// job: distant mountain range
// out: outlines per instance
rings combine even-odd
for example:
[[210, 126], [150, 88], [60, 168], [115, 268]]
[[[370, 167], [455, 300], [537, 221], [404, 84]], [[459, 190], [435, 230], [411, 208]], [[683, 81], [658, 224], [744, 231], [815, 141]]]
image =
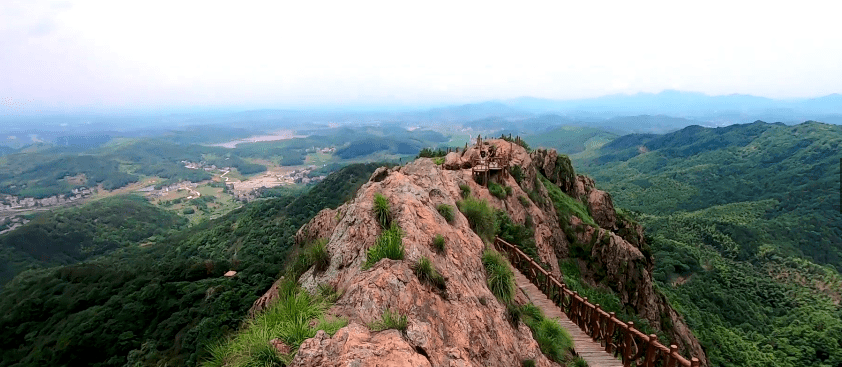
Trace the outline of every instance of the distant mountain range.
[[196, 112], [164, 115], [151, 111], [146, 115], [121, 116], [89, 114], [30, 116], [14, 118], [0, 118], [0, 135], [42, 134], [46, 131], [62, 131], [65, 135], [107, 130], [134, 131], [148, 129], [181, 130], [194, 125], [217, 125], [253, 130], [298, 129], [334, 123], [370, 124], [387, 123], [407, 126], [456, 124], [477, 129], [499, 129], [533, 131], [564, 125], [584, 125], [602, 128], [620, 134], [631, 132], [663, 133], [695, 124], [712, 127], [751, 122], [758, 120], [794, 124], [812, 120], [842, 125], [842, 94], [833, 94], [817, 98], [780, 100], [748, 95], [735, 94], [722, 96], [710, 96], [702, 93], [667, 90], [659, 93], [618, 94], [594, 98], [571, 100], [557, 100], [528, 97], [432, 108], [405, 109], [401, 110], [346, 108], [295, 110], [267, 109], [236, 112]]
[[592, 113], [599, 114], [607, 112], [614, 115], [645, 114], [663, 114], [684, 117], [694, 117], [728, 113], [752, 113], [834, 115], [842, 114], [842, 95], [835, 94], [809, 99], [799, 99], [779, 100], [749, 95], [735, 94], [720, 96], [710, 96], [702, 93], [667, 90], [656, 94], [650, 93], [639, 93], [632, 95], [617, 94], [594, 98], [562, 101], [529, 97], [522, 97], [502, 102], [509, 107], [535, 113], [560, 112], [577, 113]]
[[[702, 93], [668, 90], [658, 93], [640, 93], [632, 95], [619, 94], [587, 99], [567, 100], [557, 100], [527, 97], [453, 106], [391, 114], [383, 117], [392, 120], [427, 122], [471, 122], [467, 125], [486, 125], [502, 121], [516, 121], [529, 124], [529, 119], [539, 118], [558, 125], [582, 123], [610, 128], [630, 122], [651, 125], [652, 132], [661, 132], [678, 129], [694, 124], [710, 126], [722, 126], [738, 123], [748, 123], [758, 120], [781, 122], [792, 124], [812, 120], [842, 125], [842, 94], [833, 94], [817, 98], [780, 100], [748, 95], [736, 94], [721, 96], [710, 96]], [[549, 120], [545, 115], [557, 115]], [[629, 130], [621, 127], [618, 132]]]

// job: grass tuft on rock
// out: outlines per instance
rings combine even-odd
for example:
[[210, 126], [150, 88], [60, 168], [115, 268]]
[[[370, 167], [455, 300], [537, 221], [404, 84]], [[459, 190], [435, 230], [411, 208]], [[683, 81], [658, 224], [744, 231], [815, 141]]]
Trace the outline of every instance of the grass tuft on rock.
[[515, 290], [514, 274], [510, 268], [506, 259], [498, 252], [492, 249], [486, 249], [482, 255], [482, 262], [486, 270], [487, 276], [487, 283], [490, 290], [502, 303], [507, 304], [511, 303]]
[[462, 198], [467, 198], [469, 195], [470, 197], [471, 191], [470, 186], [469, 186], [466, 184], [460, 184], [459, 186]]
[[522, 206], [526, 207], [524, 208], [528, 208], [531, 206], [531, 202], [530, 201], [527, 197], [523, 196], [518, 196], [518, 199]]
[[326, 248], [327, 239], [320, 239], [311, 244], [307, 251], [307, 255], [309, 259], [309, 262], [313, 264], [315, 272], [321, 272], [325, 270], [329, 267], [330, 263], [330, 256]]
[[394, 312], [390, 309], [386, 309], [378, 320], [368, 324], [369, 329], [373, 331], [380, 331], [390, 329], [395, 329], [404, 332], [407, 328], [408, 323], [407, 316], [399, 313], [400, 312]]
[[455, 218], [454, 211], [453, 207], [447, 204], [439, 204], [436, 208], [438, 212], [448, 223], [452, 223]]
[[505, 187], [497, 183], [493, 182], [489, 182], [488, 187], [490, 194], [498, 198], [499, 199], [504, 200], [508, 195]]
[[438, 272], [435, 268], [430, 259], [422, 256], [414, 267], [414, 271], [416, 275], [422, 283], [425, 283], [433, 286], [440, 290], [445, 290], [446, 286], [445, 279]]
[[432, 244], [434, 249], [439, 253], [443, 253], [445, 249], [445, 239], [441, 234], [437, 234], [433, 239]]
[[387, 198], [380, 193], [376, 193], [374, 197], [374, 203], [373, 210], [375, 214], [376, 219], [382, 228], [387, 228], [390, 226], [391, 220], [390, 204]]
[[385, 230], [376, 238], [375, 245], [368, 249], [366, 260], [363, 265], [363, 270], [368, 269], [382, 259], [387, 258], [395, 260], [404, 260], [404, 247], [402, 243], [402, 232], [400, 228], [393, 224], [389, 229]]
[[457, 202], [458, 207], [468, 220], [472, 228], [481, 238], [487, 242], [491, 243], [498, 230], [498, 223], [494, 209], [484, 200], [469, 197]]
[[[227, 340], [209, 347], [210, 358], [201, 365], [208, 367], [237, 366], [281, 366], [289, 364], [303, 341], [314, 336], [318, 330], [323, 330], [331, 335], [347, 324], [347, 320], [327, 317], [326, 312], [333, 302], [319, 295], [314, 296], [297, 286], [294, 280], [286, 280], [281, 287], [285, 290], [279, 293], [279, 299], [255, 318], [247, 321], [243, 329]], [[291, 354], [282, 355], [268, 342], [274, 339], [278, 339], [291, 348]]]
[[570, 335], [557, 321], [557, 320], [546, 318], [541, 310], [532, 303], [520, 307], [521, 311], [522, 320], [529, 326], [533, 333], [533, 337], [538, 344], [541, 351], [550, 359], [558, 363], [565, 365], [573, 360], [571, 352], [573, 348], [573, 341]]

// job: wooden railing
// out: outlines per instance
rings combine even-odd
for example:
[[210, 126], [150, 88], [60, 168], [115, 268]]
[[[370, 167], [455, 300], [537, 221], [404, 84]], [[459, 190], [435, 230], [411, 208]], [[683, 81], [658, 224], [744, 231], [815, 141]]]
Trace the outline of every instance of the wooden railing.
[[634, 328], [634, 322], [624, 322], [616, 318], [615, 313], [602, 310], [599, 305], [590, 304], [587, 297], [581, 297], [552, 275], [514, 245], [508, 243], [500, 238], [495, 238], [495, 247], [507, 254], [512, 264], [517, 268], [551, 300], [562, 309], [571, 321], [578, 325], [587, 335], [604, 347], [606, 352], [621, 358], [625, 367], [633, 365], [648, 367], [662, 366], [669, 367], [683, 366], [688, 367], [698, 367], [701, 363], [696, 357], [689, 361], [680, 355], [677, 346], [673, 345], [667, 347], [660, 343], [654, 334], [647, 335]]

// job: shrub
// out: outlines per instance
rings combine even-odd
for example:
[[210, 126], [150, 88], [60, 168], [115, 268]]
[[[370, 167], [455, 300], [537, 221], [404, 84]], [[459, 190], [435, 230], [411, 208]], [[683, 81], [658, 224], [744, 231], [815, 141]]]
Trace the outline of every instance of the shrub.
[[507, 316], [513, 327], [517, 328], [522, 316], [522, 310], [518, 305], [513, 302], [506, 304], [507, 310]]
[[[303, 341], [314, 336], [318, 330], [323, 330], [331, 335], [347, 324], [347, 319], [326, 319], [326, 310], [331, 306], [332, 302], [320, 296], [313, 296], [298, 286], [293, 279], [282, 285], [278, 300], [259, 315], [245, 324], [245, 328], [229, 340], [209, 348], [211, 357], [203, 366], [226, 366], [275, 365], [280, 366], [288, 364]], [[292, 349], [291, 355], [281, 355], [267, 342], [277, 337]], [[312, 324], [311, 320], [319, 320]]]
[[397, 312], [392, 312], [391, 309], [387, 309], [382, 313], [381, 319], [368, 324], [369, 328], [373, 331], [380, 331], [390, 329], [396, 329], [401, 331], [405, 331], [407, 327], [407, 316], [401, 314]]
[[482, 255], [482, 262], [486, 270], [487, 276], [487, 284], [492, 293], [501, 301], [506, 304], [510, 303], [514, 295], [515, 288], [514, 275], [507, 262], [503, 256], [498, 252], [492, 249], [486, 249]]
[[459, 186], [461, 193], [462, 198], [466, 198], [471, 194], [471, 190], [469, 185], [465, 184], [460, 184]]
[[316, 272], [320, 272], [326, 270], [330, 264], [330, 256], [326, 248], [327, 239], [319, 239], [311, 245], [307, 251], [307, 255], [309, 258], [309, 262], [313, 264]]
[[437, 150], [433, 150], [430, 148], [423, 148], [419, 153], [416, 158], [428, 158], [443, 157], [447, 154], [447, 150], [439, 148]]
[[530, 359], [522, 361], [522, 367], [534, 367], [536, 366], [536, 362], [534, 360]]
[[286, 269], [285, 277], [296, 280], [314, 264], [311, 262], [311, 258], [305, 251], [301, 251], [296, 254], [294, 260], [290, 262]]
[[491, 242], [497, 231], [498, 225], [494, 211], [485, 200], [480, 200], [469, 197], [457, 202], [458, 209], [465, 215], [474, 231], [485, 241]]
[[504, 186], [505, 191], [506, 195], [507, 196], [511, 196], [513, 192], [513, 191], [512, 187], [508, 186]]
[[563, 362], [565, 358], [565, 353], [573, 347], [572, 339], [569, 333], [559, 325], [557, 321], [545, 318], [537, 323], [533, 330], [533, 335], [541, 350], [548, 358], [559, 363]]
[[187, 207], [182, 210], [182, 213], [187, 215], [196, 213], [195, 212], [195, 210], [191, 207]]
[[588, 367], [588, 363], [582, 358], [577, 356], [575, 360], [574, 361], [574, 366], [577, 367]]
[[444, 251], [445, 247], [445, 238], [440, 234], [438, 234], [433, 240], [433, 246], [436, 250], [437, 252], [441, 253]]
[[455, 217], [453, 207], [447, 204], [439, 204], [436, 208], [439, 213], [448, 223], [452, 223]]
[[376, 219], [381, 226], [381, 227], [386, 228], [390, 226], [391, 220], [390, 205], [388, 199], [380, 193], [376, 193], [374, 199], [374, 210]]
[[444, 164], [445, 158], [443, 157], [435, 157], [437, 158], [433, 158], [433, 160], [434, 164], [438, 165], [442, 165]]
[[529, 326], [533, 333], [534, 339], [538, 342], [540, 350], [550, 359], [559, 363], [564, 364], [567, 352], [572, 350], [573, 344], [572, 338], [568, 332], [560, 326], [556, 320], [546, 318], [538, 307], [531, 303], [521, 307], [521, 312], [524, 322]]
[[404, 247], [402, 243], [402, 233], [399, 227], [393, 225], [388, 230], [384, 230], [377, 238], [374, 246], [368, 249], [366, 262], [362, 265], [364, 270], [369, 268], [383, 258], [387, 258], [395, 260], [402, 260], [404, 257]]
[[512, 176], [519, 185], [520, 185], [525, 176], [521, 166], [517, 165], [512, 165], [510, 168], [510, 172]]
[[596, 224], [590, 215], [587, 207], [581, 202], [564, 193], [560, 188], [542, 176], [541, 180], [544, 186], [547, 190], [550, 198], [556, 209], [560, 220], [569, 222], [570, 215], [574, 215], [590, 226], [596, 227]]
[[507, 213], [501, 210], [497, 210], [496, 215], [499, 229], [498, 230], [497, 236], [507, 242], [515, 245], [539, 264], [542, 262], [538, 254], [537, 247], [534, 240], [534, 230], [529, 226], [519, 224], [512, 222]]
[[421, 258], [414, 268], [414, 272], [421, 282], [429, 284], [441, 290], [445, 290], [446, 286], [445, 279], [439, 274], [430, 260], [425, 257], [421, 257]]
[[507, 196], [505, 188], [499, 184], [498, 184], [494, 182], [489, 182], [488, 187], [489, 192], [494, 196], [502, 200], [506, 198]]

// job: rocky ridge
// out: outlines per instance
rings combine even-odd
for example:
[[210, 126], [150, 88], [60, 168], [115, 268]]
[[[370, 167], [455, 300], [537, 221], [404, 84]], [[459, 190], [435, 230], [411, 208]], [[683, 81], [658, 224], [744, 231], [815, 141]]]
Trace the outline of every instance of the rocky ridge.
[[[377, 170], [351, 201], [335, 209], [322, 211], [296, 233], [296, 243], [302, 246], [322, 237], [326, 239], [331, 265], [325, 270], [317, 273], [312, 267], [298, 279], [304, 288], [314, 291], [321, 284], [330, 284], [343, 292], [329, 313], [349, 319], [349, 324], [331, 337], [322, 332], [302, 344], [292, 366], [392, 365], [399, 366], [517, 366], [527, 359], [534, 359], [539, 367], [557, 365], [543, 356], [528, 327], [523, 322], [514, 325], [507, 319], [505, 307], [489, 292], [480, 258], [486, 244], [472, 231], [466, 218], [455, 209], [460, 196], [460, 184], [469, 186], [473, 195], [506, 212], [514, 222], [523, 224], [531, 217], [539, 257], [555, 275], [561, 277], [557, 260], [569, 257], [571, 245], [590, 242], [592, 238], [599, 238], [586, 259], [578, 259], [584, 275], [593, 285], [607, 284], [619, 294], [622, 300], [655, 326], [667, 317], [674, 326], [666, 332], [677, 345], [696, 356], [703, 356], [701, 348], [680, 317], [654, 289], [651, 276], [652, 258], [644, 254], [645, 242], [641, 227], [615, 214], [610, 195], [597, 189], [589, 178], [575, 174], [569, 160], [553, 151], [540, 150], [530, 153], [521, 147], [502, 140], [492, 140], [485, 143], [496, 145], [498, 152], [511, 156], [511, 164], [521, 168], [520, 184], [512, 175], [494, 178], [512, 189], [512, 195], [500, 200], [472, 179], [470, 167], [471, 157], [479, 153], [477, 147], [448, 155], [441, 167], [429, 159], [419, 159], [405, 166]], [[402, 227], [405, 260], [382, 260], [367, 270], [361, 270], [368, 248], [373, 246], [380, 229], [373, 214], [373, 198], [378, 192], [390, 199], [393, 222]], [[564, 226], [538, 177], [539, 172], [569, 195], [585, 203], [597, 226], [584, 225], [582, 219], [571, 215]], [[411, 267], [423, 256], [429, 258], [446, 281], [446, 291], [442, 292], [418, 280]], [[402, 334], [394, 330], [371, 332], [365, 325], [378, 319], [386, 308], [408, 315], [408, 329]], [[449, 224], [436, 210], [438, 204], [452, 205], [457, 215]], [[437, 253], [430, 244], [438, 233], [446, 239], [445, 252]], [[272, 301], [272, 290], [259, 301], [261, 308]], [[536, 198], [525, 203], [519, 197]]]

